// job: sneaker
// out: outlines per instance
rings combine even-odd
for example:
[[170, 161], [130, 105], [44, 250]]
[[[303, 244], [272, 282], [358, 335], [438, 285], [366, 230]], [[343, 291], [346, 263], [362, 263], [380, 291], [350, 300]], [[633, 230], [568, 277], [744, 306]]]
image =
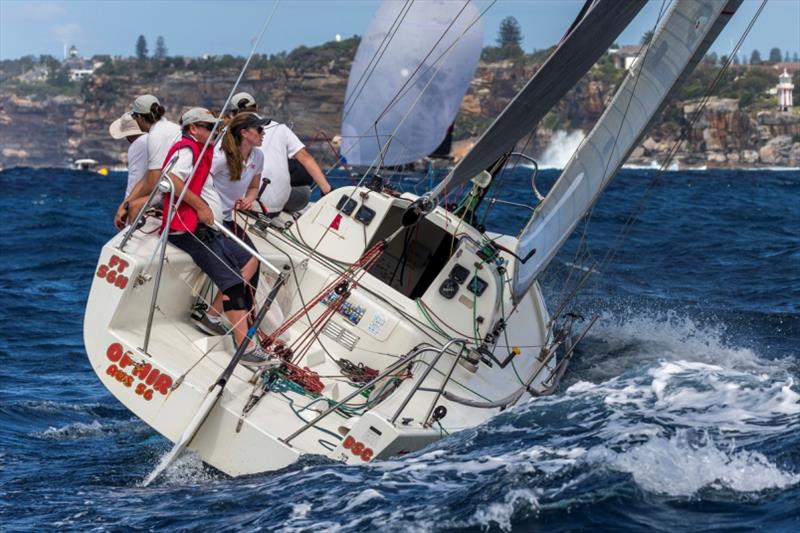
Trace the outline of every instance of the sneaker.
[[227, 330], [222, 326], [221, 320], [217, 321], [212, 320], [211, 316], [204, 312], [200, 317], [193, 316], [195, 323], [195, 327], [199, 330], [209, 335], [216, 336], [227, 334]]
[[257, 345], [244, 353], [238, 362], [241, 364], [250, 367], [255, 367], [259, 368], [264, 367], [274, 367], [276, 368], [282, 364], [282, 361], [265, 352], [260, 346]]

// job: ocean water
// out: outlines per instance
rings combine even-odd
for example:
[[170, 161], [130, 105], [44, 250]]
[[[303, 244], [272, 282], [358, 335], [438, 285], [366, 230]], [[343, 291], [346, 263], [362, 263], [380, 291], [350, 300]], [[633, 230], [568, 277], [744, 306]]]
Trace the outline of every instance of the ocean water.
[[[323, 531], [702, 531], [800, 531], [800, 174], [796, 170], [668, 172], [658, 178], [655, 170], [624, 169], [545, 275], [543, 285], [551, 307], [562, 300], [566, 287], [585, 274], [586, 281], [574, 302], [574, 310], [588, 319], [598, 315], [555, 396], [528, 401], [471, 430], [461, 432], [403, 458], [353, 468], [312, 456], [282, 471], [232, 479], [186, 455], [151, 487], [141, 485], [171, 444], [133, 416], [102, 387], [88, 364], [82, 341], [83, 309], [100, 247], [113, 233], [111, 216], [124, 190], [124, 175], [102, 176], [63, 170], [11, 169], [0, 173], [0, 212], [4, 213], [0, 251], [0, 531], [242, 530]], [[517, 232], [527, 217], [526, 209], [497, 204], [488, 216], [487, 226]], [[524, 203], [532, 195], [522, 169], [502, 182], [501, 197]], [[646, 207], [626, 232], [626, 220], [645, 202]], [[557, 172], [545, 171], [539, 181], [544, 190]]]

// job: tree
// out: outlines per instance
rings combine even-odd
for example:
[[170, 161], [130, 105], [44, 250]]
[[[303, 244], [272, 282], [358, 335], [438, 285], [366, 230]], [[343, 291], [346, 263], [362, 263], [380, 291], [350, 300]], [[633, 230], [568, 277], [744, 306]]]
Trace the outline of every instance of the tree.
[[769, 63], [780, 63], [782, 58], [781, 51], [779, 48], [775, 47], [770, 50], [769, 57]]
[[136, 57], [141, 60], [146, 59], [148, 55], [148, 51], [146, 39], [143, 35], [140, 35], [137, 40], [136, 45]]
[[640, 42], [641, 45], [644, 46], [648, 45], [652, 39], [654, 34], [654, 32], [650, 30], [649, 30], [644, 33]]
[[499, 47], [502, 48], [515, 45], [520, 47], [522, 39], [521, 29], [517, 20], [512, 16], [508, 16], [501, 21], [497, 42]]
[[508, 16], [501, 21], [497, 41], [501, 54], [501, 58], [510, 58], [517, 57], [523, 54], [521, 46], [522, 38], [521, 29], [517, 20], [512, 16]]
[[718, 61], [718, 57], [716, 53], [714, 52], [709, 52], [704, 58], [704, 63], [711, 66], [715, 66], [716, 65]]
[[158, 59], [164, 59], [168, 56], [168, 51], [166, 47], [164, 37], [162, 36], [158, 36], [156, 42], [156, 47], [154, 53], [154, 57]]
[[790, 58], [788, 50], [786, 51], [785, 52], [783, 61], [788, 63], [789, 61], [790, 63]]
[[750, 60], [750, 64], [753, 65], [761, 64], [762, 60], [761, 59], [760, 52], [756, 49], [755, 48], [751, 54]]
[[722, 55], [719, 61], [722, 66], [726, 65], [728, 63], [729, 57], [726, 55]]
[[798, 54], [796, 51], [793, 55], [792, 61], [796, 63], [799, 61]]

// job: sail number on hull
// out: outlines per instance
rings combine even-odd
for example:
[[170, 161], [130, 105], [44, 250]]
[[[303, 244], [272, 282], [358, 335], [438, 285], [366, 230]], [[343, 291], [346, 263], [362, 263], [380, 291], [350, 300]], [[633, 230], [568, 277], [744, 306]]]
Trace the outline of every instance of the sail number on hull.
[[[155, 368], [149, 363], [143, 362], [137, 363], [132, 359], [133, 352], [124, 349], [120, 343], [112, 343], [107, 350], [107, 357], [111, 363], [106, 369], [106, 374], [112, 377], [122, 385], [128, 388], [133, 388], [135, 394], [147, 401], [151, 400], [155, 392], [167, 396], [173, 383], [172, 377]], [[132, 387], [137, 380], [136, 387]]]

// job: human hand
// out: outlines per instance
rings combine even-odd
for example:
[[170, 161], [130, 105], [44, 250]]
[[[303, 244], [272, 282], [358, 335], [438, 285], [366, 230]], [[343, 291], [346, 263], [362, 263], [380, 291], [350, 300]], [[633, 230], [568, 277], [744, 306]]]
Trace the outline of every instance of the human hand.
[[126, 226], [127, 222], [128, 208], [128, 202], [123, 202], [118, 208], [115, 214], [113, 223], [118, 230], [122, 230]]
[[199, 221], [209, 226], [214, 226], [214, 215], [212, 209], [205, 203], [197, 212], [198, 217]]
[[234, 208], [238, 210], [248, 210], [252, 209], [252, 205], [253, 201], [246, 197], [244, 197], [237, 200], [234, 205]]

